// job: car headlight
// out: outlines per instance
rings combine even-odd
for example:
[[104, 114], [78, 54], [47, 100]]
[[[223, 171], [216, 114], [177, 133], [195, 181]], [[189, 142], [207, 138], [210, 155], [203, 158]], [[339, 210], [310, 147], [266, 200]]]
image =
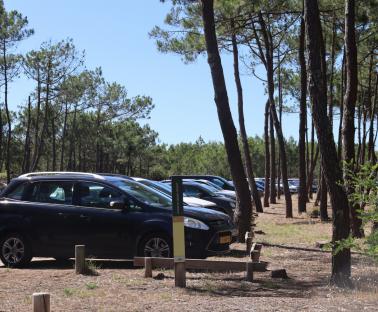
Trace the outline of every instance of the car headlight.
[[203, 222], [193, 218], [188, 217], [184, 217], [184, 223], [185, 227], [197, 229], [204, 230], [209, 230], [209, 227], [204, 223]]
[[235, 208], [236, 206], [235, 202], [230, 202], [230, 206], [231, 208]]

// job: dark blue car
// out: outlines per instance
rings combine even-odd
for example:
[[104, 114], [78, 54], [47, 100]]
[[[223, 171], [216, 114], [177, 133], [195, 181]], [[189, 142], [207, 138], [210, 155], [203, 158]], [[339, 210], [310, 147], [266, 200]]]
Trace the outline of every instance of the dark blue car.
[[[44, 257], [53, 257], [57, 259], [66, 259], [74, 256], [74, 246], [78, 244], [86, 245], [87, 255], [100, 258], [130, 258], [134, 256], [173, 257], [172, 232], [172, 204], [170, 198], [139, 183], [121, 177], [81, 173], [42, 173], [24, 175], [13, 180], [4, 191], [0, 200], [0, 257], [5, 266], [18, 267], [28, 264], [33, 256]], [[184, 207], [185, 223], [186, 255], [192, 258], [203, 258], [209, 255], [226, 253], [229, 249], [233, 227], [229, 217], [222, 213], [207, 209]]]

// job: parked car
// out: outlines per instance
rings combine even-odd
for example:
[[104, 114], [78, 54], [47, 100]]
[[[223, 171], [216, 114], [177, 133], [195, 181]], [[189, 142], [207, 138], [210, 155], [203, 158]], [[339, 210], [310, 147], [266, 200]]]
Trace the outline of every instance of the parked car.
[[200, 179], [207, 180], [217, 185], [223, 189], [226, 190], [236, 191], [234, 185], [224, 178], [219, 176], [209, 175], [191, 175], [190, 178], [193, 179]]
[[[11, 182], [4, 191], [0, 200], [0, 258], [5, 265], [11, 267], [20, 267], [28, 264], [33, 257], [53, 257], [57, 259], [66, 259], [74, 256], [74, 245], [84, 244], [88, 255], [100, 258], [130, 258], [135, 256], [172, 257], [172, 203], [169, 197], [137, 182], [115, 176], [81, 173], [34, 173], [20, 176]], [[184, 213], [186, 252], [187, 257], [202, 258], [210, 255], [228, 252], [234, 228], [228, 216], [214, 210], [184, 206]]]
[[188, 181], [193, 181], [198, 183], [206, 185], [207, 187], [215, 193], [219, 195], [223, 196], [236, 200], [236, 192], [234, 191], [222, 189], [221, 187], [207, 180], [201, 179], [194, 179]]
[[201, 184], [197, 182], [184, 180], [183, 183], [184, 193], [188, 196], [195, 197], [209, 201], [215, 203], [221, 210], [232, 218], [234, 214], [234, 210], [236, 206], [236, 202], [232, 199], [216, 193], [206, 185]]
[[[154, 189], [161, 192], [170, 197], [172, 196], [172, 190], [171, 185], [164, 183], [147, 179], [134, 177], [133, 180], [134, 180], [145, 185]], [[194, 207], [200, 207], [217, 210], [216, 208], [216, 204], [213, 203], [199, 198], [186, 196], [185, 191], [184, 194], [184, 198], [183, 196], [184, 204]]]
[[265, 185], [264, 181], [255, 180], [256, 186], [259, 193], [263, 193], [264, 191]]

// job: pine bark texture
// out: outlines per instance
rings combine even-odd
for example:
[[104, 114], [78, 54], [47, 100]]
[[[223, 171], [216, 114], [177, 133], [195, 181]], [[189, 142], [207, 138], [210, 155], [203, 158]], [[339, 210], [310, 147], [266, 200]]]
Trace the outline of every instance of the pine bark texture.
[[300, 41], [298, 54], [300, 66], [301, 89], [300, 100], [300, 113], [299, 136], [299, 179], [298, 202], [298, 212], [301, 213], [306, 211], [307, 196], [306, 183], [306, 130], [307, 108], [306, 96], [307, 94], [307, 76], [305, 56], [305, 27], [303, 18], [301, 19], [300, 36]]
[[[345, 0], [345, 46], [346, 86], [344, 99], [343, 116], [342, 139], [342, 146], [343, 160], [351, 171], [355, 166], [355, 151], [354, 147], [355, 129], [354, 121], [357, 96], [358, 73], [357, 72], [357, 50], [355, 34], [355, 0]], [[357, 216], [358, 205], [351, 205], [350, 210], [352, 232], [354, 236], [358, 237], [362, 235], [361, 230], [361, 221]], [[344, 174], [347, 193], [350, 194], [354, 191], [349, 180], [350, 178], [348, 174]]]

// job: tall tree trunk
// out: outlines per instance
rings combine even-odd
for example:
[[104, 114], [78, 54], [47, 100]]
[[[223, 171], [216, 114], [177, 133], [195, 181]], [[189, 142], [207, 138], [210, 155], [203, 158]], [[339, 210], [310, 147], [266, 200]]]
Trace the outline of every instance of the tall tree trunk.
[[[270, 203], [272, 204], [276, 204], [276, 194], [277, 196], [276, 187], [276, 152], [275, 145], [274, 128], [272, 114], [270, 114], [270, 167], [271, 171], [270, 176]], [[279, 185], [278, 188], [280, 187]]]
[[[358, 109], [357, 114], [357, 122], [358, 140], [357, 152], [356, 155], [355, 166], [358, 167], [360, 163], [361, 157], [362, 138], [361, 130], [362, 124], [362, 102], [361, 100], [357, 108]], [[362, 94], [361, 96], [360, 94], [360, 98], [363, 98]]]
[[30, 164], [30, 137], [31, 117], [31, 99], [29, 95], [28, 100], [27, 119], [27, 127], [25, 136], [24, 153], [22, 168], [22, 173], [24, 173], [29, 172]]
[[334, 66], [335, 60], [336, 40], [336, 18], [335, 11], [333, 11], [332, 28], [332, 33], [331, 54], [331, 65], [330, 63], [331, 68], [329, 80], [329, 104], [328, 108], [329, 108], [328, 112], [328, 116], [330, 121], [330, 124], [333, 131], [333, 117], [334, 97]]
[[8, 183], [10, 182], [11, 176], [11, 167], [10, 163], [11, 155], [11, 151], [12, 127], [9, 107], [8, 104], [8, 68], [6, 52], [6, 43], [4, 39], [3, 41], [3, 66], [4, 74], [3, 72], [4, 78], [4, 102], [7, 121], [8, 128], [7, 135], [7, 139], [6, 160], [7, 182]]
[[[307, 178], [309, 174], [311, 166], [310, 157], [310, 153], [308, 131], [308, 123], [307, 116], [306, 116], [305, 135], [305, 141], [306, 159], [306, 184], [307, 182]], [[307, 190], [307, 183], [306, 186], [306, 191], [305, 195], [307, 204], [310, 200], [309, 199], [309, 194]], [[306, 106], [306, 110], [307, 112], [307, 108]]]
[[270, 106], [269, 101], [268, 99], [265, 108], [265, 112], [264, 131], [265, 153], [265, 167], [264, 188], [264, 207], [269, 207], [270, 182], [270, 167], [271, 169], [270, 158], [269, 137], [269, 118], [270, 114], [269, 110]]
[[[355, 131], [354, 124], [355, 108], [357, 97], [358, 74], [357, 67], [357, 49], [355, 35], [355, 0], [345, 0], [345, 48], [346, 70], [346, 87], [344, 99], [343, 130], [342, 128], [343, 142], [343, 159], [347, 166], [352, 170], [354, 169], [355, 156], [354, 151], [354, 143]], [[359, 237], [362, 235], [361, 228], [361, 220], [358, 218], [357, 213], [358, 205], [351, 205], [350, 210], [352, 232], [354, 236]], [[351, 183], [349, 174], [344, 170], [344, 176], [347, 194], [352, 194], [354, 190]]]
[[100, 119], [101, 109], [99, 108], [97, 112], [96, 125], [96, 164], [96, 172], [102, 172], [101, 168], [100, 159], [101, 148], [100, 143]]
[[263, 35], [265, 46], [265, 52], [266, 66], [268, 85], [268, 89], [270, 108], [270, 113], [272, 117], [276, 133], [279, 146], [282, 163], [281, 170], [282, 168], [282, 176], [283, 184], [286, 206], [286, 218], [293, 218], [292, 207], [292, 203], [291, 194], [289, 189], [288, 178], [287, 159], [285, 146], [285, 142], [280, 122], [277, 114], [275, 102], [274, 97], [274, 81], [273, 77], [274, 73], [273, 58], [273, 43], [270, 36], [269, 36], [265, 21], [264, 20], [261, 11], [259, 11], [258, 15], [262, 33]]
[[345, 75], [345, 48], [343, 52], [342, 63], [341, 71], [340, 96], [340, 117], [338, 135], [338, 155], [340, 161], [342, 158], [342, 133], [343, 121], [344, 103], [343, 99], [344, 95]]
[[3, 134], [4, 129], [3, 112], [1, 105], [2, 106], [0, 103], [0, 171], [2, 171], [4, 158], [3, 144], [4, 140], [4, 132]]
[[77, 121], [77, 105], [75, 105], [74, 108], [73, 119], [70, 134], [69, 151], [68, 166], [68, 170], [74, 170], [74, 159], [73, 161], [74, 155], [75, 146], [77, 135], [77, 129], [76, 125]]
[[68, 108], [68, 104], [66, 101], [65, 105], [65, 109], [63, 126], [61, 147], [60, 166], [60, 171], [63, 171], [64, 169], [64, 161], [65, 143], [67, 126]]
[[238, 237], [241, 242], [244, 242], [246, 232], [251, 231], [251, 225], [253, 221], [251, 196], [244, 170], [237, 137], [237, 133], [233, 121], [230, 109], [225, 80], [220, 56], [218, 48], [217, 38], [215, 28], [213, 0], [201, 0], [202, 18], [203, 18], [205, 38], [208, 61], [212, 77], [218, 115], [225, 143], [226, 150], [231, 173], [235, 186], [237, 197], [237, 206], [235, 212], [235, 219], [238, 225], [239, 231]]
[[55, 115], [53, 111], [52, 112], [50, 119], [51, 118], [52, 140], [52, 170], [55, 171], [56, 171], [56, 159], [57, 161], [56, 152], [56, 132], [55, 119]]
[[34, 127], [35, 134], [34, 135], [34, 146], [33, 155], [31, 163], [31, 167], [30, 170], [33, 171], [34, 166], [33, 166], [36, 161], [39, 148], [39, 125], [40, 121], [41, 101], [41, 88], [42, 90], [39, 67], [38, 69], [37, 67], [37, 104], [36, 119]]
[[[256, 212], [263, 212], [263, 209], [260, 197], [256, 186], [251, 157], [248, 141], [248, 138], [245, 127], [243, 93], [242, 84], [241, 84], [239, 68], [239, 56], [238, 49], [237, 40], [235, 32], [233, 32], [232, 36], [232, 40], [234, 63], [234, 70], [235, 82], [237, 91], [238, 99], [238, 104], [239, 124], [245, 163], [245, 169], [248, 180], [250, 190], [251, 190], [256, 208]], [[234, 31], [234, 23], [232, 20], [231, 26]]]
[[[278, 93], [279, 113], [279, 118], [281, 126], [282, 126], [282, 121], [283, 101], [282, 89], [281, 68], [281, 64], [280, 49], [278, 52], [278, 74], [277, 72], [278, 78]], [[278, 153], [279, 159], [278, 158], [277, 178], [277, 186], [278, 184], [277, 193], [277, 198], [280, 199], [282, 191], [280, 185], [282, 184], [281, 181], [281, 176], [282, 172], [281, 167], [281, 157], [280, 153]]]
[[[313, 179], [316, 165], [319, 155], [319, 146], [317, 146], [316, 152], [311, 164], [311, 166], [309, 171], [309, 175], [308, 175], [306, 184], [307, 188], [307, 194], [311, 194], [311, 198], [313, 197], [312, 195], [312, 191]], [[320, 180], [320, 176], [319, 174], [319, 178]]]
[[321, 221], [327, 221], [329, 220], [328, 216], [327, 205], [327, 186], [323, 171], [321, 169], [321, 176], [319, 177], [321, 182], [320, 183], [320, 207], [319, 205], [320, 215]]
[[361, 147], [360, 162], [359, 162], [362, 166], [365, 162], [366, 158], [366, 144], [367, 134], [366, 129], [367, 125], [367, 121], [369, 106], [370, 102], [369, 95], [365, 93], [365, 96], [363, 97], [362, 106], [362, 117], [363, 115], [362, 122], [362, 136]]
[[46, 87], [45, 104], [44, 111], [45, 109], [44, 115], [44, 119], [40, 138], [36, 153], [34, 162], [32, 166], [32, 171], [34, 171], [37, 169], [41, 155], [42, 152], [44, 148], [45, 136], [45, 134], [48, 130], [49, 105], [50, 95], [50, 82], [51, 76], [50, 78], [51, 63], [49, 63], [48, 66], [47, 72]]
[[[312, 107], [314, 123], [316, 128], [322, 163], [324, 176], [325, 177], [333, 211], [333, 237], [332, 272], [331, 281], [339, 286], [350, 285], [351, 263], [351, 256], [349, 248], [345, 248], [336, 253], [336, 242], [348, 238], [349, 234], [349, 205], [347, 195], [343, 187], [340, 183], [343, 179], [342, 171], [339, 165], [335, 143], [327, 114], [327, 92], [325, 52], [319, 13], [318, 2], [313, 0], [305, 0], [305, 20], [307, 40], [307, 48], [309, 55], [308, 61], [309, 79], [309, 90], [312, 101]], [[349, 2], [355, 2], [352, 0], [346, 0]]]
[[[370, 122], [369, 131], [368, 152], [368, 159], [371, 163], [376, 161], [375, 153], [374, 140], [374, 119], [376, 112], [376, 96], [375, 96], [373, 101], [372, 102], [373, 97], [372, 86], [372, 77], [373, 73], [372, 69], [373, 63], [373, 54], [371, 54], [370, 64], [369, 75], [369, 100], [370, 104], [369, 117]], [[375, 90], [377, 89], [377, 85], [378, 81], [376, 78]], [[376, 76], [378, 77], [377, 73]]]
[[303, 17], [301, 18], [300, 37], [300, 41], [298, 55], [300, 66], [301, 87], [300, 102], [300, 113], [299, 136], [299, 179], [298, 202], [298, 213], [306, 212], [307, 195], [306, 182], [306, 131], [307, 109], [306, 97], [307, 95], [307, 76], [305, 56], [305, 26]]
[[[315, 165], [314, 166], [314, 168], [312, 170], [312, 174], [308, 176], [311, 176], [311, 179], [308, 179], [307, 184], [307, 191], [309, 198], [313, 199], [313, 193], [314, 192], [310, 191], [313, 184], [314, 171], [317, 160], [317, 156], [315, 161], [314, 162], [315, 154], [316, 153], [318, 153], [318, 145], [315, 153], [315, 134], [314, 124], [312, 116], [311, 117], [311, 166]], [[311, 173], [311, 168], [313, 167], [310, 167], [310, 171]]]

